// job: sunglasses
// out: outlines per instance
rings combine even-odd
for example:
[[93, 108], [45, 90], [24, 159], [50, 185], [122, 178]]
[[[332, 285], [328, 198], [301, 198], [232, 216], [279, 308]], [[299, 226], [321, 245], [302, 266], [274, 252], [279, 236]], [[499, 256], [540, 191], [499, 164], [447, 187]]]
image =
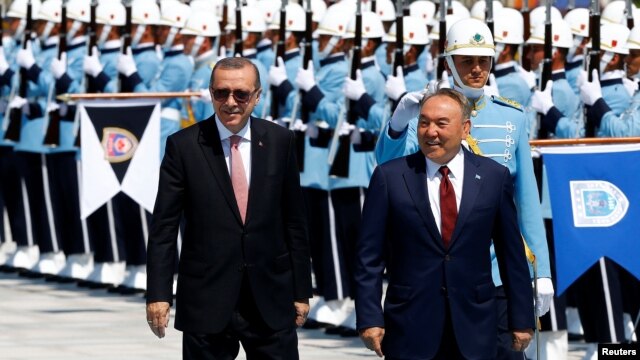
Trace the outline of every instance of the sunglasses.
[[217, 101], [225, 101], [228, 99], [229, 95], [233, 96], [234, 100], [239, 103], [246, 103], [250, 100], [254, 93], [256, 93], [259, 89], [250, 92], [248, 91], [240, 90], [218, 89], [214, 89], [213, 92], [213, 98]]

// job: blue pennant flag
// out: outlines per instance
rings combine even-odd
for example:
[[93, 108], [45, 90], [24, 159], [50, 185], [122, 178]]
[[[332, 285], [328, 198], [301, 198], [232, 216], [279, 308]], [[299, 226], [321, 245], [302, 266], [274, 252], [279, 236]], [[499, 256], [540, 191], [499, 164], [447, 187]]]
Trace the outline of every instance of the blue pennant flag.
[[638, 178], [640, 171], [640, 145], [633, 145], [621, 145], [553, 148], [543, 149], [543, 158], [547, 172], [555, 241], [557, 292], [560, 294], [580, 276], [602, 257], [607, 257], [622, 266], [640, 280], [640, 188]]

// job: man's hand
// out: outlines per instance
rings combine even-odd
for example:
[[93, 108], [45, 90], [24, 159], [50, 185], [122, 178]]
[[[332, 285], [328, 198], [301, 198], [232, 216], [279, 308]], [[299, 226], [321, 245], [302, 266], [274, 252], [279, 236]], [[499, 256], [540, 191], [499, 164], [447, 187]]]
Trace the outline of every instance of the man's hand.
[[547, 313], [553, 300], [554, 290], [553, 284], [550, 278], [537, 278], [537, 296], [535, 300], [535, 306], [536, 316], [540, 317]]
[[368, 349], [373, 351], [380, 357], [384, 356], [381, 349], [381, 344], [385, 333], [385, 329], [381, 327], [371, 327], [360, 331], [360, 337], [363, 342]]
[[523, 330], [512, 330], [512, 349], [515, 351], [523, 351], [527, 348], [533, 337], [533, 329], [527, 329]]
[[148, 303], [146, 309], [146, 314], [147, 322], [153, 333], [159, 338], [163, 338], [165, 335], [165, 330], [168, 326], [170, 315], [170, 304], [167, 302], [155, 302], [151, 303]]
[[303, 300], [294, 301], [294, 305], [296, 313], [296, 317], [295, 321], [297, 327], [300, 327], [306, 322], [307, 318], [310, 308], [308, 299], [301, 299]]

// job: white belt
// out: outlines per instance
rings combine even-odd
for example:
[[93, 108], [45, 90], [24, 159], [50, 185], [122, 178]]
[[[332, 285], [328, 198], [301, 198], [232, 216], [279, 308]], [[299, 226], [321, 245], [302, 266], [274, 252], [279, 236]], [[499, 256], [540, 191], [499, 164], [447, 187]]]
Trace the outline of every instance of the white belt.
[[161, 118], [173, 121], [179, 121], [181, 116], [180, 111], [176, 109], [168, 107], [166, 107], [161, 109]]

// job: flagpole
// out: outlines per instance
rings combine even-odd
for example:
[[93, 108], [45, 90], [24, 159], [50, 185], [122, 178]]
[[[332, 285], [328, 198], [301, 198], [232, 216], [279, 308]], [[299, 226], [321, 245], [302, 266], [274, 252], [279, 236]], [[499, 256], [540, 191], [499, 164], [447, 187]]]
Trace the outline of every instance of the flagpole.
[[57, 99], [65, 102], [81, 100], [108, 99], [147, 99], [151, 98], [155, 99], [201, 97], [201, 92], [150, 92], [148, 93], [68, 93], [57, 96]]
[[530, 146], [533, 147], [557, 146], [560, 145], [587, 145], [604, 144], [602, 145], [611, 144], [625, 144], [636, 143], [640, 144], [640, 137], [621, 137], [617, 138], [586, 138], [564, 139], [555, 139], [533, 140], [529, 141]]

